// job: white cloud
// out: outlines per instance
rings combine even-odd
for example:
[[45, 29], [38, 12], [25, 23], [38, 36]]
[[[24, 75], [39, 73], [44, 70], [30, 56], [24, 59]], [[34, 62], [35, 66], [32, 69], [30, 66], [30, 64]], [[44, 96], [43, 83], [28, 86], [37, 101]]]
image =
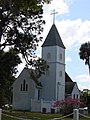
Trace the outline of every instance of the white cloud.
[[44, 6], [44, 13], [46, 13], [51, 12], [54, 8], [58, 13], [59, 14], [64, 14], [69, 12], [69, 5], [71, 4], [71, 0], [65, 0], [67, 1], [63, 0], [52, 0], [50, 4], [47, 5], [46, 3]]
[[57, 25], [56, 23], [58, 30], [59, 31], [60, 31], [61, 36], [64, 43], [66, 47], [66, 48], [70, 48], [74, 46], [78, 43], [79, 44], [81, 44], [85, 42], [90, 41], [90, 21], [86, 20], [87, 21], [82, 21], [81, 19], [77, 19], [75, 20], [71, 21], [73, 20], [62, 20], [61, 22], [57, 22]]
[[83, 75], [85, 74], [81, 75], [80, 75], [75, 78], [76, 80], [83, 83], [90, 82], [90, 76], [88, 75]]
[[75, 81], [78, 83], [79, 89], [83, 90], [81, 89], [90, 89], [90, 76], [88, 75], [82, 74], [84, 75], [80, 75], [75, 78]]
[[71, 62], [73, 60], [69, 57], [68, 56], [65, 60], [65, 62]]
[[50, 9], [54, 9], [61, 14], [64, 14], [69, 12], [69, 5], [63, 0], [54, 0], [51, 2]]

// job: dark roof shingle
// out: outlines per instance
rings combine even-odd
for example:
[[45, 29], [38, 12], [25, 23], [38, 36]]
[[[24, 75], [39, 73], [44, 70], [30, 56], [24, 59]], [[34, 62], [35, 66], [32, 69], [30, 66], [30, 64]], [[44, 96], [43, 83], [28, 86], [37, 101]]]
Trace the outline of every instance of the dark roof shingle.
[[67, 94], [71, 94], [75, 84], [77, 83], [75, 82], [66, 82], [65, 85], [65, 93]]
[[74, 82], [72, 80], [66, 72], [65, 73], [65, 82]]
[[57, 29], [55, 25], [56, 24], [53, 24], [44, 42], [42, 46], [43, 47], [52, 46], [56, 46], [56, 45], [61, 47], [65, 49], [65, 47], [62, 41]]
[[75, 84], [77, 83], [72, 81], [72, 80], [66, 72], [65, 73], [65, 93], [67, 94], [71, 94]]

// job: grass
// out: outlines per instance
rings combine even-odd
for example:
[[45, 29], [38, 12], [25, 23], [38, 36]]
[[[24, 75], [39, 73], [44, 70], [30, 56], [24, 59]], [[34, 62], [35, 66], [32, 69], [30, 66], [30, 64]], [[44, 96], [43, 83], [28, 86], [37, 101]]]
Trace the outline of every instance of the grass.
[[[17, 117], [26, 118], [27, 119], [31, 119], [35, 117], [40, 118], [40, 120], [46, 120], [51, 119], [56, 117], [60, 117], [63, 115], [57, 114], [45, 114], [32, 112], [22, 112], [16, 111], [18, 112], [14, 111], [12, 112], [8, 111], [4, 111], [5, 114], [11, 115]], [[2, 117], [2, 120], [16, 120], [16, 119], [8, 117], [7, 118], [4, 114]]]
[[[31, 119], [35, 117], [39, 118], [39, 120], [49, 120], [53, 118], [59, 118], [63, 116], [60, 114], [46, 114], [31, 112], [25, 112], [15, 111], [9, 112], [11, 111], [4, 111], [3, 113], [7, 114], [12, 116], [19, 117], [27, 119]], [[2, 115], [2, 120], [17, 120], [17, 119], [5, 116], [6, 115]], [[73, 118], [71, 117], [67, 117], [69, 118], [64, 118], [64, 120], [73, 120]], [[80, 120], [90, 120], [85, 118], [84, 118], [80, 117]]]

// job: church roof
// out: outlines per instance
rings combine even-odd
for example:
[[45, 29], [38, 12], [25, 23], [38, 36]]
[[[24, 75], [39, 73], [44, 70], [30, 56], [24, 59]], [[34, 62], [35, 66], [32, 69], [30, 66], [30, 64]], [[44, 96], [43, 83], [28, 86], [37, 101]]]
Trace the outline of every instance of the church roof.
[[65, 93], [67, 94], [71, 94], [75, 84], [77, 83], [75, 82], [66, 82], [65, 85]]
[[37, 87], [40, 87], [38, 88], [43, 87], [41, 83], [38, 79], [36, 75], [36, 73], [34, 69], [30, 69], [26, 67], [22, 70], [21, 75], [23, 71], [25, 71], [29, 74], [31, 79], [36, 83]]
[[43, 47], [52, 46], [56, 46], [56, 45], [61, 47], [64, 48], [65, 48], [65, 47], [60, 36], [56, 27], [55, 24], [53, 24], [44, 42], [42, 46]]
[[65, 73], [65, 82], [74, 82], [72, 80], [66, 72]]
[[72, 81], [72, 80], [66, 72], [65, 73], [65, 93], [67, 94], [71, 94], [75, 84], [77, 83]]

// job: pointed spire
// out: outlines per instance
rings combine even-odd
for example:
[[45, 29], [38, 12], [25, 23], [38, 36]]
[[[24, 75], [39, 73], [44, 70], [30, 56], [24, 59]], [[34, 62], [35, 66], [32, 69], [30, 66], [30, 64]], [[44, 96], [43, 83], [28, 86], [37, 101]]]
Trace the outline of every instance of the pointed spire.
[[62, 41], [57, 29], [55, 25], [56, 24], [53, 24], [44, 42], [42, 46], [42, 47], [53, 46], [59, 46], [65, 49], [65, 47]]

